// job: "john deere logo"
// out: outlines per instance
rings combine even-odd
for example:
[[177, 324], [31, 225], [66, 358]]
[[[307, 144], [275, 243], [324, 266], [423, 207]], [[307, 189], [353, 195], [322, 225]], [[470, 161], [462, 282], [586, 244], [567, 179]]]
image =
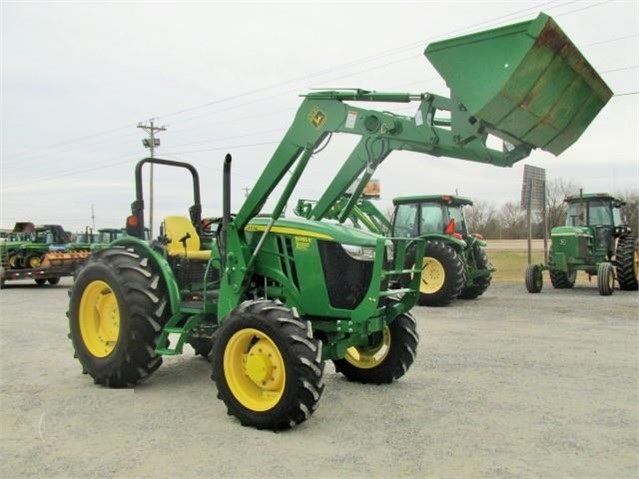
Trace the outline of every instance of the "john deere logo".
[[326, 115], [317, 107], [313, 107], [309, 113], [309, 119], [311, 123], [314, 127], [318, 129], [322, 128], [326, 121]]

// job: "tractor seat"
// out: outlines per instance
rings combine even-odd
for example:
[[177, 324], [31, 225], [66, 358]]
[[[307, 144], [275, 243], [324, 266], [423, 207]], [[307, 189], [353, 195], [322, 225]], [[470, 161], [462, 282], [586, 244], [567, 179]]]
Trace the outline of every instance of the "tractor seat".
[[[164, 227], [165, 233], [168, 239], [167, 248], [167, 253], [171, 256], [184, 257], [189, 259], [202, 260], [208, 260], [211, 254], [211, 250], [200, 250], [200, 239], [194, 227], [188, 218], [180, 216], [170, 216], [165, 218], [164, 223]], [[179, 240], [188, 235], [185, 243]]]

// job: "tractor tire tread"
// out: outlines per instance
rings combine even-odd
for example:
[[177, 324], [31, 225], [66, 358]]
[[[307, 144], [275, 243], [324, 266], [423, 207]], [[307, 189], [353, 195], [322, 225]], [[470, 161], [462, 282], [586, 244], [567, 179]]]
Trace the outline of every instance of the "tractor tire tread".
[[[299, 317], [295, 308], [288, 308], [278, 301], [259, 299], [246, 301], [236, 307], [218, 329], [211, 354], [213, 366], [212, 378], [218, 389], [218, 396], [226, 405], [228, 414], [237, 418], [243, 426], [247, 426], [277, 431], [289, 429], [309, 418], [316, 409], [324, 390], [324, 363], [321, 352], [321, 341], [313, 338], [309, 321]], [[281, 350], [283, 357], [288, 358], [286, 388], [279, 403], [268, 411], [258, 412], [251, 410], [240, 403], [235, 397], [229, 387], [225, 376], [223, 357], [228, 341], [234, 333], [248, 327], [263, 327], [266, 334], [274, 341]]]
[[463, 262], [458, 253], [448, 244], [442, 241], [436, 240], [427, 241], [424, 257], [431, 257], [437, 259], [442, 265], [445, 271], [445, 281], [442, 288], [435, 292], [430, 294], [419, 293], [418, 304], [424, 306], [446, 306], [459, 296], [465, 284], [465, 271]]
[[[473, 284], [463, 288], [458, 297], [461, 299], [472, 300], [477, 298], [485, 293], [491, 284], [492, 278], [492, 271], [487, 275], [477, 278]], [[475, 252], [475, 269], [480, 270], [486, 270], [490, 271], [492, 270], [492, 265], [489, 259], [486, 251], [484, 247], [476, 247]]]
[[403, 376], [409, 369], [415, 361], [419, 339], [415, 318], [410, 313], [403, 313], [392, 321], [389, 325], [391, 336], [390, 349], [382, 362], [373, 368], [359, 368], [344, 359], [334, 360], [335, 370], [346, 377], [348, 381], [366, 384], [389, 384]]
[[[93, 254], [79, 272], [70, 292], [70, 300], [68, 313], [70, 333], [75, 353], [83, 367], [93, 378], [95, 383], [112, 388], [130, 387], [146, 379], [159, 368], [163, 358], [154, 351], [163, 326], [168, 320], [170, 316], [164, 283], [151, 280], [156, 273], [147, 258], [138, 253], [134, 249], [120, 246], [114, 246]], [[112, 353], [103, 358], [94, 357], [84, 345], [79, 325], [79, 305], [85, 286], [95, 280], [105, 281], [116, 295], [120, 311], [120, 325], [118, 341]]]
[[620, 289], [624, 291], [635, 291], [639, 289], [639, 282], [637, 276], [635, 261], [635, 255], [638, 247], [636, 238], [632, 236], [626, 235], [620, 238], [618, 243], [615, 264], [616, 274]]

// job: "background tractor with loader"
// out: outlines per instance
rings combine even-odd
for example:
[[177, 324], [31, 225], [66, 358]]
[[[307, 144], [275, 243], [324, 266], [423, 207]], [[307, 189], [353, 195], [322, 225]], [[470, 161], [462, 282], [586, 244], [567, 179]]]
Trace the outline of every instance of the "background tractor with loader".
[[[293, 122], [236, 214], [231, 213], [230, 191], [231, 155], [224, 159], [222, 220], [212, 236], [203, 234], [199, 176], [192, 164], [154, 158], [142, 159], [135, 168], [136, 197], [127, 224], [128, 236], [93, 254], [73, 283], [68, 310], [70, 337], [79, 363], [98, 385], [127, 388], [149, 377], [161, 365], [163, 356], [181, 353], [185, 342], [208, 347], [219, 398], [243, 425], [272, 430], [288, 429], [308, 419], [318, 406], [324, 389], [324, 361], [333, 361], [336, 370], [354, 382], [382, 384], [401, 378], [414, 362], [419, 340], [411, 310], [418, 298], [420, 270], [405, 267], [408, 251], [421, 265], [425, 244], [417, 238], [392, 238], [323, 220], [333, 204], [354, 184], [351, 197], [341, 213], [347, 218], [378, 165], [394, 151], [404, 150], [510, 167], [538, 146], [557, 155], [572, 145], [613, 94], [552, 19], [542, 14], [535, 20], [429, 45], [425, 54], [450, 84], [451, 98], [429, 93], [389, 93], [359, 90], [314, 91], [304, 96]], [[144, 207], [142, 169], [147, 164], [188, 170], [193, 180], [193, 200], [188, 216], [166, 217], [160, 238], [144, 241]], [[306, 218], [283, 218], [283, 212], [310, 161], [335, 132], [356, 135], [360, 139]], [[416, 103], [417, 114], [411, 117], [362, 107], [368, 102]], [[509, 146], [498, 151], [486, 145], [489, 133], [502, 138]], [[273, 209], [266, 217], [262, 210], [273, 191], [280, 186]], [[438, 110], [450, 113], [447, 124], [435, 120]]]
[[[339, 199], [327, 214], [326, 218], [339, 221], [349, 220], [355, 228], [366, 228], [375, 233], [405, 238], [419, 238], [425, 241], [426, 249], [422, 264], [416, 266], [421, 269], [418, 304], [428, 306], [445, 306], [458, 297], [464, 299], [475, 299], [483, 294], [490, 285], [493, 270], [485, 249], [486, 243], [480, 234], [471, 234], [468, 230], [463, 208], [473, 204], [470, 199], [452, 195], [421, 195], [393, 199], [394, 210], [391, 221], [368, 198], [360, 198], [352, 208], [348, 218], [343, 218], [342, 209], [348, 204], [349, 196]], [[305, 217], [311, 213], [314, 202], [311, 200], [299, 200], [294, 212], [299, 216]], [[414, 261], [409, 254], [406, 261]], [[408, 268], [415, 264], [407, 264]]]
[[637, 290], [639, 274], [639, 244], [629, 225], [622, 219], [621, 208], [625, 203], [606, 193], [580, 194], [566, 197], [568, 208], [565, 226], [554, 227], [551, 232], [551, 248], [549, 252], [548, 264], [528, 265], [525, 274], [526, 289], [531, 293], [539, 293], [543, 286], [543, 271], [548, 270], [552, 286], [560, 290], [574, 287], [578, 271], [583, 271], [591, 278], [596, 275], [599, 294], [606, 296], [613, 294], [616, 280], [621, 290]]

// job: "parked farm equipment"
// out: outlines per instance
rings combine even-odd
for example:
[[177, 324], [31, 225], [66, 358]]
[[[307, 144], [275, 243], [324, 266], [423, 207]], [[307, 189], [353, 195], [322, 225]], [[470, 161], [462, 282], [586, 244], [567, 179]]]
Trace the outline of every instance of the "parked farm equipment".
[[468, 229], [463, 207], [472, 205], [472, 201], [463, 197], [451, 195], [429, 195], [405, 197], [394, 199], [395, 210], [391, 233], [395, 237], [418, 237], [426, 240], [426, 250], [421, 269], [419, 303], [428, 306], [445, 306], [458, 297], [462, 299], [475, 299], [483, 294], [488, 288], [491, 282], [493, 269], [485, 249], [486, 243], [480, 234], [471, 234]]
[[4, 287], [5, 281], [32, 279], [40, 286], [48, 282], [54, 285], [59, 283], [61, 277], [72, 276], [76, 269], [90, 254], [88, 248], [73, 248], [69, 242], [71, 236], [60, 225], [52, 224], [41, 225], [37, 226], [30, 222], [18, 222], [14, 227], [13, 232], [6, 241], [0, 244], [0, 287]]
[[[451, 195], [422, 195], [397, 198], [393, 200], [395, 206], [392, 223], [375, 205], [371, 200], [360, 198], [351, 209], [348, 218], [343, 218], [342, 211], [350, 201], [348, 196], [339, 199], [328, 212], [326, 218], [343, 222], [347, 220], [356, 228], [365, 228], [375, 233], [404, 238], [419, 238], [425, 241], [425, 254], [422, 264], [417, 266], [421, 270], [418, 303], [427, 306], [445, 306], [458, 297], [462, 299], [475, 299], [483, 294], [490, 285], [493, 269], [485, 250], [486, 243], [480, 234], [471, 234], [468, 230], [463, 208], [472, 205], [472, 201], [463, 197]], [[314, 202], [310, 200], [299, 200], [295, 211], [297, 215], [307, 217], [312, 210]], [[415, 267], [412, 256], [408, 254], [406, 267]]]
[[560, 290], [574, 287], [578, 271], [584, 271], [589, 277], [596, 276], [599, 293], [605, 296], [613, 294], [616, 279], [621, 290], [637, 290], [639, 274], [639, 244], [629, 225], [622, 220], [620, 208], [625, 204], [607, 193], [574, 195], [566, 198], [568, 205], [566, 224], [552, 229], [551, 234], [551, 247], [547, 264], [529, 265], [525, 273], [525, 282], [527, 290], [531, 293], [539, 293], [543, 286], [543, 271], [548, 270], [552, 286]]
[[[118, 239], [107, 248], [93, 254], [73, 283], [68, 312], [71, 341], [81, 365], [97, 384], [113, 387], [129, 387], [148, 377], [161, 365], [163, 355], [180, 354], [186, 341], [204, 353], [209, 351], [219, 397], [243, 425], [276, 430], [290, 428], [308, 419], [318, 405], [324, 389], [323, 372], [327, 359], [351, 381], [380, 384], [395, 381], [406, 373], [414, 361], [418, 343], [416, 324], [410, 312], [418, 298], [420, 270], [405, 267], [408, 252], [421, 265], [425, 244], [420, 239], [387, 237], [321, 220], [352, 184], [353, 192], [342, 213], [347, 217], [377, 166], [395, 150], [406, 150], [509, 167], [539, 147], [558, 154], [575, 141], [612, 93], [551, 19], [542, 14], [537, 20], [428, 46], [426, 54], [450, 82], [451, 99], [428, 93], [384, 93], [359, 90], [318, 91], [306, 94], [290, 127], [237, 213], [231, 215], [230, 196], [231, 155], [224, 160], [223, 216], [213, 238], [203, 235], [199, 175], [191, 164], [154, 158], [142, 159], [135, 168], [136, 197], [126, 224], [130, 236]], [[193, 180], [193, 200], [188, 216], [166, 217], [161, 237], [151, 242], [142, 239], [145, 226], [142, 169], [147, 164], [188, 170]], [[306, 218], [282, 218], [282, 213], [311, 158], [334, 132], [359, 135], [358, 143]], [[364, 102], [418, 102], [418, 114], [413, 118], [361, 107]], [[496, 151], [485, 145], [489, 132], [505, 139], [511, 146]], [[268, 218], [259, 213], [277, 186], [283, 187]], [[485, 76], [481, 89], [462, 80], [475, 74], [467, 66]], [[437, 110], [449, 111], [451, 119], [445, 126], [434, 120]], [[571, 75], [574, 84], [558, 86], [557, 73]], [[487, 41], [493, 47], [481, 63], [474, 58], [487, 51], [478, 47]], [[520, 128], [519, 116], [528, 118], [526, 131]], [[522, 39], [513, 48], [512, 37]]]

